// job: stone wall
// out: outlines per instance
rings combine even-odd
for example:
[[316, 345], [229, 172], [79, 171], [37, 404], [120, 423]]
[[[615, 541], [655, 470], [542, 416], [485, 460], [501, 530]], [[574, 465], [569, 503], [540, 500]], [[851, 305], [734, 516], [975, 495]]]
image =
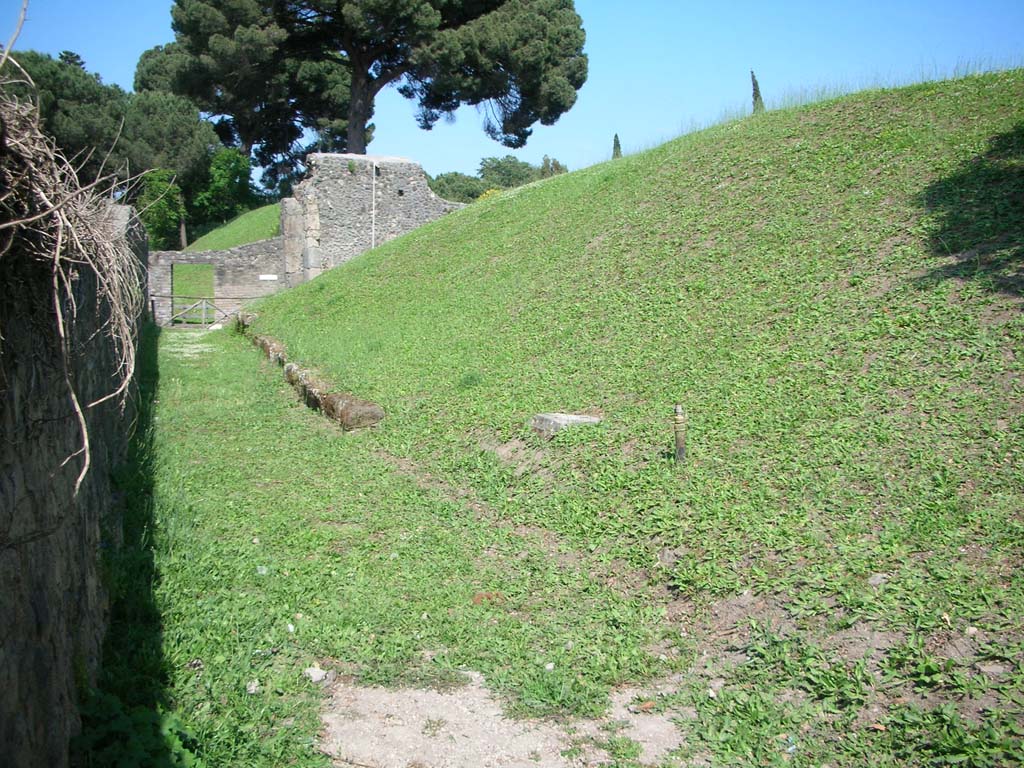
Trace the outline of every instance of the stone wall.
[[[53, 306], [51, 265], [20, 252], [17, 241], [0, 261], [0, 499], [0, 766], [60, 768], [68, 764], [68, 740], [79, 726], [76, 702], [82, 687], [94, 683], [109, 609], [100, 573], [100, 550], [120, 544], [119, 523], [113, 511], [110, 471], [124, 459], [133, 413], [113, 399], [90, 408], [85, 406], [112, 391], [116, 368], [111, 341], [99, 330], [105, 318], [105, 307], [97, 303], [97, 275], [81, 267], [72, 283], [77, 308], [68, 329], [70, 354], [68, 375], [84, 409], [88, 427], [91, 467], [76, 495], [75, 482], [83, 464], [81, 429], [71, 404]], [[128, 218], [122, 210], [111, 224], [112, 237]], [[137, 238], [133, 249], [141, 260], [145, 255], [145, 241]], [[137, 236], [142, 229], [132, 224], [130, 233]]]
[[214, 304], [225, 312], [235, 312], [246, 300], [271, 294], [314, 278], [324, 270], [337, 266], [380, 244], [438, 218], [464, 204], [443, 200], [430, 191], [423, 168], [413, 161], [400, 158], [344, 154], [311, 154], [308, 158], [308, 178], [295, 187], [295, 197], [281, 200], [281, 236], [228, 250], [196, 252], [157, 251], [149, 255], [151, 313], [160, 325], [168, 324], [172, 316], [172, 265], [177, 264], [214, 264], [215, 270]]
[[374, 247], [432, 221], [464, 205], [440, 199], [430, 189], [420, 164], [401, 158], [347, 154], [314, 154], [308, 156], [309, 177], [295, 187], [295, 198], [303, 211], [305, 243], [302, 260], [309, 280], [325, 269], [337, 266]]
[[199, 251], [195, 252], [157, 251], [150, 252], [148, 259], [150, 294], [150, 311], [158, 324], [168, 324], [172, 316], [173, 264], [210, 264], [214, 266], [214, 302], [219, 309], [229, 313], [235, 312], [248, 300], [272, 294], [302, 280], [302, 270], [289, 274], [284, 256], [284, 237], [278, 237], [220, 251]]
[[284, 269], [289, 278], [289, 283], [297, 283], [306, 280], [306, 268], [303, 258], [306, 242], [305, 218], [302, 207], [295, 198], [283, 198], [281, 202], [281, 210], [280, 229], [283, 242], [282, 247], [283, 251]]

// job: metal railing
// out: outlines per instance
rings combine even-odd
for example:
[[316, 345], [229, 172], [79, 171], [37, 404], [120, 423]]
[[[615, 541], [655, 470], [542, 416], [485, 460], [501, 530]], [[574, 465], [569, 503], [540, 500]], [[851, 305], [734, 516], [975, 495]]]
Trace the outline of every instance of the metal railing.
[[[238, 310], [226, 310], [219, 307], [210, 298], [199, 298], [193, 301], [194, 297], [187, 297], [177, 296], [173, 298], [172, 312], [168, 325], [184, 324], [201, 326], [205, 327], [222, 321], [235, 314]], [[178, 306], [181, 301], [193, 302], [179, 310]]]
[[[159, 294], [150, 294], [150, 312], [154, 318], [158, 317], [158, 302], [164, 306], [170, 305], [170, 318], [160, 324], [167, 326], [176, 325], [188, 325], [196, 327], [205, 327], [229, 319], [238, 313], [241, 304], [262, 297], [258, 296], [236, 296], [217, 298]], [[227, 302], [234, 308], [229, 310], [218, 305], [216, 301]]]

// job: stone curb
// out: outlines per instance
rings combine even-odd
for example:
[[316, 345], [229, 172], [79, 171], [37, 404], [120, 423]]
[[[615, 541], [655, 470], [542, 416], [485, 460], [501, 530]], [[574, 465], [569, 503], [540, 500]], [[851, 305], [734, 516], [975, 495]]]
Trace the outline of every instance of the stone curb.
[[269, 360], [283, 367], [284, 378], [297, 392], [305, 404], [340, 424], [346, 432], [374, 426], [386, 416], [381, 406], [348, 393], [331, 391], [329, 384], [317, 376], [315, 372], [288, 361], [286, 347], [280, 342], [268, 336], [249, 333], [257, 315], [249, 312], [240, 312], [237, 316], [236, 327], [239, 332], [250, 337], [254, 345], [261, 349]]

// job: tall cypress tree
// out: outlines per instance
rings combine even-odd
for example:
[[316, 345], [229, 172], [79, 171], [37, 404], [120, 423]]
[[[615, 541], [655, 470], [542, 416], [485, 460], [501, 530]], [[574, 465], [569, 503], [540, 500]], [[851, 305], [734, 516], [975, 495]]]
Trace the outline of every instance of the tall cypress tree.
[[761, 113], [765, 111], [765, 106], [761, 94], [758, 82], [755, 74], [753, 70], [750, 71], [752, 86], [752, 95], [753, 113], [756, 114]]
[[613, 142], [612, 159], [616, 159], [621, 157], [622, 155], [621, 147], [619, 138], [616, 132], [614, 136]]

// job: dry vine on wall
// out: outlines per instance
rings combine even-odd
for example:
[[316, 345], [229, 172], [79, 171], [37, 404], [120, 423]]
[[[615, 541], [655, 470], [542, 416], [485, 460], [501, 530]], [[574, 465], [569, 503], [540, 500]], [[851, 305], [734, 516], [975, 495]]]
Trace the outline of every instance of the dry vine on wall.
[[[80, 458], [81, 464], [75, 487], [76, 494], [90, 467], [90, 446], [85, 411], [111, 398], [125, 398], [134, 374], [137, 320], [143, 307], [141, 265], [117, 223], [109, 195], [117, 180], [112, 173], [83, 186], [78, 180], [75, 167], [40, 130], [38, 104], [20, 94], [36, 92], [30, 78], [10, 55], [11, 40], [0, 58], [0, 280], [3, 292], [15, 288], [4, 279], [14, 274], [12, 261], [23, 260], [48, 271], [52, 312], [40, 321], [52, 324], [62, 344], [64, 380], [81, 435], [80, 448], [65, 459], [64, 464]], [[116, 353], [117, 372], [107, 393], [91, 402], [80, 402], [70, 367], [72, 354], [70, 329], [80, 308], [73, 288], [84, 270], [93, 273], [97, 287], [96, 310], [104, 313], [100, 333], [110, 336]], [[0, 387], [7, 384], [0, 356]], [[6, 330], [0, 326], [0, 341]]]

